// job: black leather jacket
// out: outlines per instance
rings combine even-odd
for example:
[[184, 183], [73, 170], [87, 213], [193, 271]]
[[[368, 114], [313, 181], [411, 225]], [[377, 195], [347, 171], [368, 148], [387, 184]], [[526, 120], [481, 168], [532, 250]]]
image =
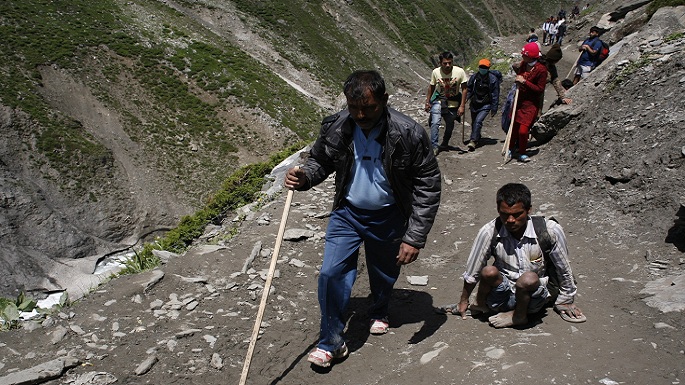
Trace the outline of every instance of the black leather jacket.
[[[381, 121], [382, 127], [378, 140], [383, 146], [383, 166], [393, 191], [395, 200], [403, 215], [407, 220], [407, 229], [402, 241], [410, 245], [419, 248], [423, 248], [439, 207], [441, 190], [441, 176], [437, 161], [432, 151], [430, 141], [424, 128], [410, 118], [388, 107]], [[346, 110], [324, 118], [319, 136], [310, 151], [310, 156], [302, 167], [308, 180], [299, 190], [306, 190], [324, 181], [331, 173], [336, 172], [335, 182], [336, 187], [333, 210], [340, 207], [344, 199], [344, 186], [348, 183], [354, 159], [353, 140], [353, 130], [355, 123]]]

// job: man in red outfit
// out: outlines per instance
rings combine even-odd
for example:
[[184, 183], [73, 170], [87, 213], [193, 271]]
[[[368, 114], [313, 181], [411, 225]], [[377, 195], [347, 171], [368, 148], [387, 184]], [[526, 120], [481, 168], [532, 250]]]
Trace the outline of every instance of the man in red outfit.
[[525, 45], [521, 51], [522, 57], [522, 61], [515, 71], [517, 75], [515, 79], [518, 89], [518, 100], [515, 111], [513, 130], [512, 137], [509, 147], [509, 152], [518, 148], [519, 155], [518, 160], [521, 162], [527, 162], [530, 160], [527, 154], [527, 148], [529, 132], [538, 115], [547, 79], [547, 68], [538, 60], [541, 56], [540, 49], [537, 43], [532, 42]]

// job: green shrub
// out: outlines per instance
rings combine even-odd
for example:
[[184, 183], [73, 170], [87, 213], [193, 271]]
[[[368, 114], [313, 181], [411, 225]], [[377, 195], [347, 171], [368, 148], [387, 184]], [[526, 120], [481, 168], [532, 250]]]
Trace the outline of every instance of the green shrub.
[[648, 56], [640, 56], [637, 60], [633, 60], [610, 75], [607, 87], [607, 92], [612, 92], [615, 88], [620, 86], [624, 82], [631, 79], [635, 78], [634, 74], [640, 69], [645, 67], [654, 62], [655, 58]]
[[676, 32], [671, 34], [664, 39], [665, 42], [669, 42], [681, 39], [684, 37], [685, 37], [685, 33], [683, 32]]
[[136, 273], [154, 268], [159, 265], [160, 261], [151, 251], [156, 250], [164, 250], [179, 253], [185, 251], [190, 244], [201, 235], [208, 224], [220, 222], [228, 212], [257, 200], [265, 182], [264, 177], [270, 173], [273, 168], [290, 155], [303, 147], [303, 143], [299, 143], [270, 156], [269, 160], [265, 162], [244, 166], [233, 173], [223, 184], [220, 190], [208, 199], [204, 207], [192, 215], [183, 217], [177, 227], [169, 231], [165, 235], [154, 242], [146, 244], [141, 250], [136, 252], [134, 257], [126, 262], [126, 267], [119, 273], [120, 275]]

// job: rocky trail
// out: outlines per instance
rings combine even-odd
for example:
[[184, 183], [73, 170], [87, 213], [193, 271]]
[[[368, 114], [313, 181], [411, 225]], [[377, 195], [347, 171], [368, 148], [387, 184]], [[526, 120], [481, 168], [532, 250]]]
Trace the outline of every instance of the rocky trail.
[[[497, 125], [499, 116], [486, 121], [484, 145], [469, 153], [457, 139], [452, 141], [453, 149], [438, 155], [444, 184], [442, 205], [428, 244], [417, 262], [404, 268], [391, 302], [391, 333], [380, 337], [368, 335], [365, 311], [369, 287], [362, 257], [352, 300], [347, 335], [351, 356], [325, 372], [312, 368], [306, 361], [306, 354], [316, 344], [319, 318], [316, 291], [317, 273], [333, 188], [331, 179], [309, 192], [295, 192], [277, 269], [247, 382], [253, 384], [301, 384], [314, 381], [321, 384], [439, 383], [516, 384], [532, 380], [537, 383], [638, 383], [677, 384], [683, 376], [683, 312], [662, 313], [644, 304], [642, 291], [646, 283], [656, 277], [644, 256], [672, 252], [663, 245], [645, 242], [620, 230], [631, 224], [598, 208], [593, 212], [579, 211], [572, 189], [556, 184], [557, 169], [565, 165], [554, 163], [554, 155], [541, 146], [529, 164], [511, 162], [502, 166], [501, 148], [504, 135]], [[234, 238], [219, 243], [210, 231], [200, 244], [153, 272], [120, 278], [103, 285], [82, 300], [39, 325], [0, 335], [2, 384], [18, 383], [6, 379], [24, 370], [60, 357], [73, 357], [79, 363], [47, 384], [138, 384], [215, 384], [238, 383], [283, 209], [284, 195], [248, 215]], [[495, 215], [494, 193], [499, 186], [510, 181], [520, 181], [531, 187], [535, 213], [555, 217], [562, 223], [569, 240], [573, 268], [579, 282], [578, 303], [589, 319], [585, 324], [569, 324], [551, 311], [523, 328], [500, 330], [490, 327], [485, 320], [435, 314], [432, 307], [457, 301], [461, 286], [460, 275], [477, 229]], [[425, 287], [408, 283], [414, 277], [428, 278]], [[457, 125], [455, 139], [462, 135]]]

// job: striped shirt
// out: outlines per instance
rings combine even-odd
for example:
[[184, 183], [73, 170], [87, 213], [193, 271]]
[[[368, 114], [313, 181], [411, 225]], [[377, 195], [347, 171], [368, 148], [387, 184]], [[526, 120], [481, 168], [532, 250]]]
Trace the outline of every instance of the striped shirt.
[[[538, 243], [532, 220], [529, 218], [526, 229], [520, 241], [511, 235], [503, 225], [497, 235], [498, 242], [495, 248], [493, 265], [513, 283], [525, 272], [531, 271], [536, 273], [540, 279], [541, 284], [547, 285], [549, 279], [546, 275], [545, 259]], [[546, 224], [552, 243], [553, 247], [549, 257], [556, 268], [560, 284], [560, 292], [555, 304], [568, 304], [573, 303], [577, 290], [570, 265], [568, 261], [568, 253], [565, 236], [562, 227], [556, 222], [552, 220], [546, 220]], [[482, 268], [486, 266], [492, 254], [490, 248], [493, 235], [495, 231], [495, 218], [479, 230], [468, 258], [466, 270], [463, 275], [464, 280], [469, 283], [474, 283], [478, 282]]]

